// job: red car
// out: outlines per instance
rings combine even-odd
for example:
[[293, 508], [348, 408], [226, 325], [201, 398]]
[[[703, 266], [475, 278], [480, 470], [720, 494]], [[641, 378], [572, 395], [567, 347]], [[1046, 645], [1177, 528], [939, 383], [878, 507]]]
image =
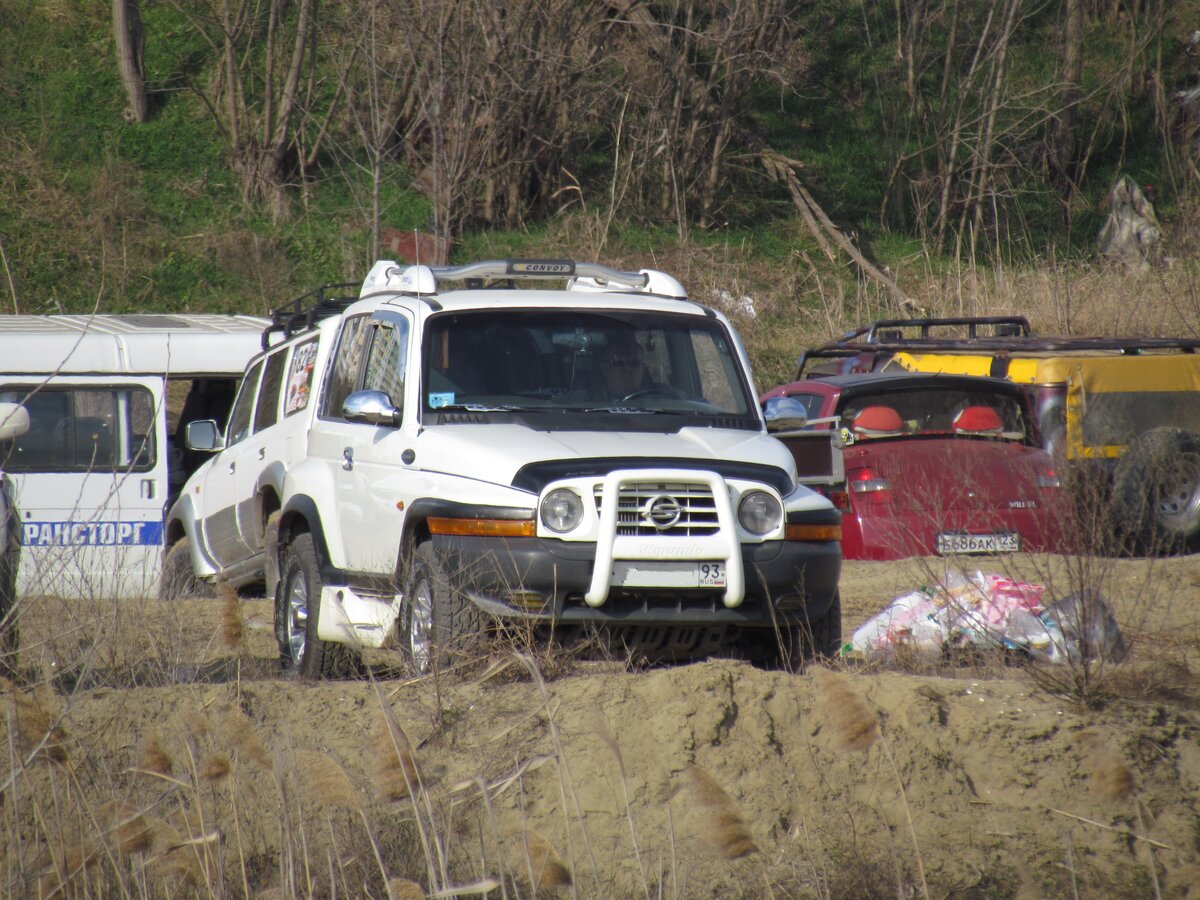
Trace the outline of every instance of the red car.
[[919, 555], [995, 554], [1022, 551], [1064, 551], [1066, 504], [1052, 456], [1039, 445], [1026, 393], [1019, 385], [997, 379], [967, 376], [881, 372], [805, 379], [774, 388], [761, 397], [770, 430], [793, 450], [800, 472], [812, 472], [815, 461], [804, 457], [818, 444], [788, 438], [788, 431], [837, 428], [845, 479], [824, 490], [843, 514], [843, 554], [846, 559], [890, 560]]

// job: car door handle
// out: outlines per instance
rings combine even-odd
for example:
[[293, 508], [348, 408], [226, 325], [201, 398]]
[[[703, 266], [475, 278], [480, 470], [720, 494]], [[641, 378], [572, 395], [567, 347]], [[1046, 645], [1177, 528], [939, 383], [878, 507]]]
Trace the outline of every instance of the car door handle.
[[343, 453], [343, 461], [342, 466], [344, 470], [349, 471], [353, 469], [354, 462], [353, 457], [354, 455], [352, 447], [345, 447]]
[[231, 474], [235, 473], [236, 469], [236, 462], [231, 461], [229, 464], [229, 473]]

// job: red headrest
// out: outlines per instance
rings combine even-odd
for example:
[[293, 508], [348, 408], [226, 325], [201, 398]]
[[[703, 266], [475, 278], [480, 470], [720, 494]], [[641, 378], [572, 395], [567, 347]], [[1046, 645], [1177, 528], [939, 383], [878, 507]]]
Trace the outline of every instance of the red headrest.
[[893, 433], [901, 431], [904, 425], [897, 411], [888, 406], [866, 406], [858, 413], [853, 422], [854, 431], [865, 433]]
[[1000, 431], [1002, 427], [1002, 422], [998, 414], [993, 408], [985, 406], [968, 406], [961, 410], [952, 422], [953, 429], [957, 431], [980, 432], [987, 432]]

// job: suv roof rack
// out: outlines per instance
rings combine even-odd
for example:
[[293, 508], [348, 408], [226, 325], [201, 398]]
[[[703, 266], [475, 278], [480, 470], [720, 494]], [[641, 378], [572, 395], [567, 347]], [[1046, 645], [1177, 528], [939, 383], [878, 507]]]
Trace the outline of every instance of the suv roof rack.
[[[881, 319], [859, 328], [823, 345], [806, 350], [798, 357], [796, 379], [802, 379], [808, 362], [814, 359], [848, 358], [864, 354], [884, 355], [909, 351], [990, 353], [1088, 351], [1110, 351], [1133, 356], [1148, 351], [1175, 351], [1195, 354], [1200, 348], [1200, 338], [1090, 337], [1066, 337], [1034, 335], [1025, 316], [966, 316], [909, 319]], [[935, 329], [966, 328], [967, 335], [936, 336]]]
[[280, 334], [279, 342], [285, 341], [294, 335], [311, 329], [321, 320], [340, 313], [358, 299], [357, 290], [359, 286], [357, 282], [344, 282], [324, 285], [303, 294], [281, 307], [273, 308], [270, 313], [271, 323], [262, 333], [262, 346], [264, 350], [268, 349], [273, 335]]
[[479, 261], [456, 266], [401, 265], [389, 260], [377, 261], [362, 284], [362, 296], [379, 291], [395, 291], [419, 295], [436, 293], [439, 282], [465, 281], [468, 289], [477, 289], [489, 286], [484, 283], [486, 279], [508, 280], [567, 280], [567, 290], [586, 292], [609, 291], [615, 284], [618, 288], [677, 299], [687, 299], [686, 291], [675, 278], [655, 270], [623, 271], [597, 263], [581, 262], [570, 259], [513, 259]]

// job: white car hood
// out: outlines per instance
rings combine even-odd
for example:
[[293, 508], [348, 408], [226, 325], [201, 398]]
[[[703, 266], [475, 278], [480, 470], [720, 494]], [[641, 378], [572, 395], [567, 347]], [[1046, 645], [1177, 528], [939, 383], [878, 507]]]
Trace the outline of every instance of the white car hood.
[[421, 432], [417, 447], [418, 464], [425, 470], [474, 478], [508, 486], [522, 466], [543, 461], [606, 458], [661, 458], [666, 466], [674, 459], [725, 460], [773, 466], [794, 475], [794, 463], [789, 451], [778, 441], [761, 432], [713, 428], [684, 428], [674, 433], [571, 431], [544, 432], [513, 424], [463, 425], [437, 425]]

